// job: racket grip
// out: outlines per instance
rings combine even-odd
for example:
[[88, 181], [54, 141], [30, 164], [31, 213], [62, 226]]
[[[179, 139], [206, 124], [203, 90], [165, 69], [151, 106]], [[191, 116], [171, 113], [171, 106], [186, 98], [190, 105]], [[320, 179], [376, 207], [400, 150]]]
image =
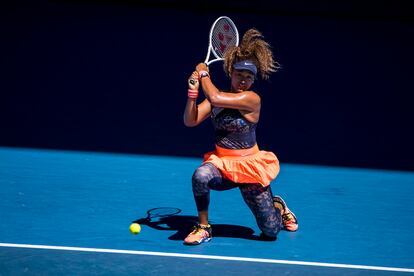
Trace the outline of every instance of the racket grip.
[[191, 81], [189, 81], [191, 85], [194, 85], [196, 83], [195, 80], [191, 79], [189, 80]]

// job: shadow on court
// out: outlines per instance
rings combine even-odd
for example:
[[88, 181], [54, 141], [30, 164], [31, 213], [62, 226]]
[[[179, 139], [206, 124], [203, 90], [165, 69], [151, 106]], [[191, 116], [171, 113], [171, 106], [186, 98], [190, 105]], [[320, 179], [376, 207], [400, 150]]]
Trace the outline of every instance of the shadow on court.
[[[165, 215], [162, 217], [151, 218], [147, 217], [138, 219], [133, 222], [148, 226], [154, 229], [164, 231], [174, 231], [176, 232], [167, 239], [174, 240], [183, 240], [191, 231], [193, 226], [197, 224], [198, 220], [197, 216], [189, 216], [179, 215], [173, 214], [175, 215]], [[254, 230], [248, 227], [236, 225], [222, 224], [216, 224], [212, 223], [213, 232], [213, 236], [217, 237], [238, 238], [252, 240], [266, 241], [269, 240], [254, 234]]]

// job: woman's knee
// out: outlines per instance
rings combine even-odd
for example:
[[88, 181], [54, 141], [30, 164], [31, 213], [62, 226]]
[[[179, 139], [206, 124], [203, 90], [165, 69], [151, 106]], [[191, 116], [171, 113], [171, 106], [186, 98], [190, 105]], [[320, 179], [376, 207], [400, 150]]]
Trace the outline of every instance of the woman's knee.
[[214, 177], [214, 174], [208, 164], [204, 164], [196, 169], [192, 177], [192, 183], [193, 191], [196, 196], [199, 196], [205, 194], [209, 192], [209, 184], [210, 180]]
[[273, 225], [269, 227], [260, 227], [262, 232], [262, 237], [271, 240], [276, 240], [278, 234], [280, 230], [280, 226], [276, 225]]

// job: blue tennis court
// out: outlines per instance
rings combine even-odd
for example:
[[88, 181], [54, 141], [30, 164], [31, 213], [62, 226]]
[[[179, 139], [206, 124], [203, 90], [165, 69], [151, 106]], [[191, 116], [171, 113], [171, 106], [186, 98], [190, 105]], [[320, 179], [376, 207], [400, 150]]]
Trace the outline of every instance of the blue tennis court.
[[[282, 231], [274, 243], [257, 239], [260, 232], [250, 211], [244, 203], [238, 190], [212, 193], [210, 215], [214, 237], [211, 242], [197, 246], [184, 246], [182, 241], [196, 219], [196, 212], [191, 189], [191, 175], [202, 159], [176, 157], [10, 148], [2, 147], [0, 151], [0, 182], [1, 186], [0, 217], [0, 275], [49, 275], [64, 274], [79, 275], [102, 274], [159, 274], [182, 275], [187, 274], [208, 275], [215, 273], [246, 275], [308, 275], [403, 275], [414, 272], [413, 219], [414, 173], [410, 172], [297, 165], [282, 163], [280, 176], [272, 183], [273, 192], [286, 198], [291, 208], [298, 216], [300, 227], [298, 232]], [[142, 232], [137, 235], [130, 235], [129, 224], [134, 221], [144, 222], [149, 209], [169, 206], [180, 210], [178, 214], [150, 223], [142, 223]]]

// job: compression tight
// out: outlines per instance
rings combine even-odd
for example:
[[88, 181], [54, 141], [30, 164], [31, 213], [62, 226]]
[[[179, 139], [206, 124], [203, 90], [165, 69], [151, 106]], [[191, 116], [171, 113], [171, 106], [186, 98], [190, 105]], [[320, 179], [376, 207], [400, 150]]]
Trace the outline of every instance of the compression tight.
[[277, 208], [274, 207], [270, 186], [264, 187], [259, 184], [238, 184], [223, 178], [219, 170], [212, 163], [206, 163], [197, 168], [192, 177], [192, 187], [198, 212], [208, 210], [210, 199], [210, 189], [220, 191], [227, 190], [238, 187], [240, 190], [243, 198], [255, 217], [258, 226], [264, 235], [270, 238], [275, 238], [282, 227], [282, 220], [280, 212]]

